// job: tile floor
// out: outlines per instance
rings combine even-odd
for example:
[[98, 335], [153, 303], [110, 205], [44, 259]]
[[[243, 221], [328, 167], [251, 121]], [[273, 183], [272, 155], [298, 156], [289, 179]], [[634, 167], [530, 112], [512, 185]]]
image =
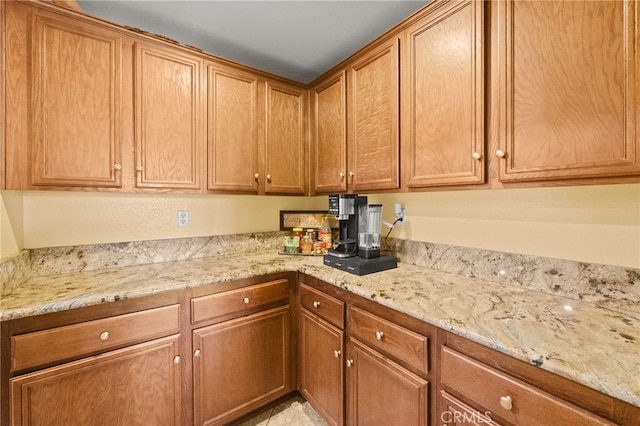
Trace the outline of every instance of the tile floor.
[[298, 395], [243, 422], [236, 426], [326, 426], [327, 424], [315, 411], [305, 399]]

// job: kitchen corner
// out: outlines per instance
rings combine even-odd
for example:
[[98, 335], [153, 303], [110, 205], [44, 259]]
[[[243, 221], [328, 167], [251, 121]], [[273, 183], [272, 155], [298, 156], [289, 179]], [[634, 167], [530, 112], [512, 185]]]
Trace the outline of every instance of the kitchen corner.
[[289, 256], [277, 254], [282, 232], [269, 232], [224, 236], [39, 249], [24, 251], [6, 260], [0, 267], [2, 275], [2, 298], [0, 302], [1, 321], [129, 299], [211, 284], [282, 272], [301, 272], [388, 307], [632, 404], [640, 407], [640, 385], [637, 381], [640, 364], [639, 334], [640, 320], [640, 270], [607, 266], [404, 240], [390, 241], [400, 262], [397, 269], [358, 277], [323, 265], [321, 256]]

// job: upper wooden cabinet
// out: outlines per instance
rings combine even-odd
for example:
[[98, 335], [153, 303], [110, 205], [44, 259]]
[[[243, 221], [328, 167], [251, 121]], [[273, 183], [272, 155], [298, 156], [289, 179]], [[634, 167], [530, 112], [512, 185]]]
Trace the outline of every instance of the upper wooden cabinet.
[[265, 130], [264, 163], [265, 183], [264, 192], [272, 194], [289, 194], [304, 195], [306, 188], [306, 114], [306, 91], [295, 86], [275, 82], [267, 80], [265, 88], [266, 103], [265, 114]]
[[349, 182], [353, 191], [397, 189], [400, 183], [399, 165], [399, 39], [395, 37], [367, 52], [347, 67], [348, 91], [348, 116]]
[[7, 189], [36, 189], [53, 186], [80, 187], [84, 186], [118, 188], [122, 186], [122, 136], [121, 107], [123, 71], [123, 36], [100, 26], [73, 20], [23, 4], [7, 2], [4, 6], [5, 12], [6, 67], [4, 71], [5, 83], [5, 96], [6, 184]]
[[345, 192], [347, 188], [347, 139], [346, 70], [340, 70], [314, 86], [311, 90], [311, 125], [312, 151], [311, 162], [313, 166], [313, 186], [316, 193]]
[[200, 190], [202, 185], [204, 142], [204, 100], [201, 94], [203, 61], [194, 55], [184, 54], [180, 51], [149, 43], [137, 42], [136, 46], [135, 123], [136, 186], [143, 188], [157, 188], [191, 190]]
[[413, 188], [446, 185], [484, 183], [484, 73], [483, 60], [484, 54], [483, 19], [484, 1], [463, 0], [433, 4], [434, 10], [406, 30], [406, 43], [401, 54], [403, 62], [402, 93], [402, 142], [404, 187]]
[[210, 64], [208, 70], [208, 180], [207, 189], [211, 191], [225, 191], [251, 193], [257, 193], [260, 174], [258, 152], [260, 141], [259, 129], [261, 120], [258, 95], [259, 83], [256, 75], [236, 70], [223, 68]]
[[496, 24], [494, 49], [497, 80], [492, 94], [497, 100], [498, 117], [496, 122], [499, 150], [495, 153], [499, 158], [499, 179], [505, 182], [518, 181], [627, 176], [640, 174], [640, 147], [637, 131], [639, 125], [637, 80], [640, 69], [638, 58], [638, 5], [635, 0], [619, 1], [560, 1], [548, 2], [502, 1], [494, 3]]

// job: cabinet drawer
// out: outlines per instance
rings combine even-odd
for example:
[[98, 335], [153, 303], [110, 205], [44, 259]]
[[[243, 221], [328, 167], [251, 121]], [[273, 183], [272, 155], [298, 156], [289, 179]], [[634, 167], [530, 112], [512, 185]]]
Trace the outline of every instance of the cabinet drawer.
[[363, 342], [417, 368], [426, 374], [428, 370], [428, 338], [405, 328], [355, 307], [349, 306], [348, 311], [348, 331]]
[[491, 418], [499, 421], [498, 418], [514, 424], [541, 425], [609, 425], [613, 424], [604, 419], [501, 372], [443, 346], [441, 366], [442, 370], [441, 380], [443, 385], [464, 396], [469, 404], [475, 405], [484, 412], [491, 413]]
[[344, 302], [327, 295], [308, 286], [300, 283], [300, 301], [302, 308], [314, 313], [315, 314], [341, 329], [344, 329]]
[[228, 319], [243, 315], [246, 313], [253, 312], [262, 307], [271, 307], [287, 303], [289, 296], [289, 282], [286, 278], [277, 280], [220, 293], [203, 296], [191, 299], [191, 319], [194, 324], [205, 320]]
[[178, 304], [101, 319], [24, 334], [11, 337], [11, 371], [16, 371], [31, 367], [97, 352], [121, 346], [128, 345], [176, 333], [180, 331], [179, 310]]

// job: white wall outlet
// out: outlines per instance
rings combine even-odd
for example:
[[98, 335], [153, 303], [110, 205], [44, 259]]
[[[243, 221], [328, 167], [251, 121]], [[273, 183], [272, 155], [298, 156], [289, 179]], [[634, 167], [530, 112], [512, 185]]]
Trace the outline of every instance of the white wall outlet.
[[178, 213], [177, 218], [178, 226], [181, 227], [185, 227], [189, 226], [189, 211], [187, 210], [179, 210]]
[[403, 208], [401, 204], [400, 203], [396, 203], [394, 207], [394, 210], [395, 216], [397, 220], [397, 224], [401, 225], [405, 225], [406, 221], [406, 208]]

